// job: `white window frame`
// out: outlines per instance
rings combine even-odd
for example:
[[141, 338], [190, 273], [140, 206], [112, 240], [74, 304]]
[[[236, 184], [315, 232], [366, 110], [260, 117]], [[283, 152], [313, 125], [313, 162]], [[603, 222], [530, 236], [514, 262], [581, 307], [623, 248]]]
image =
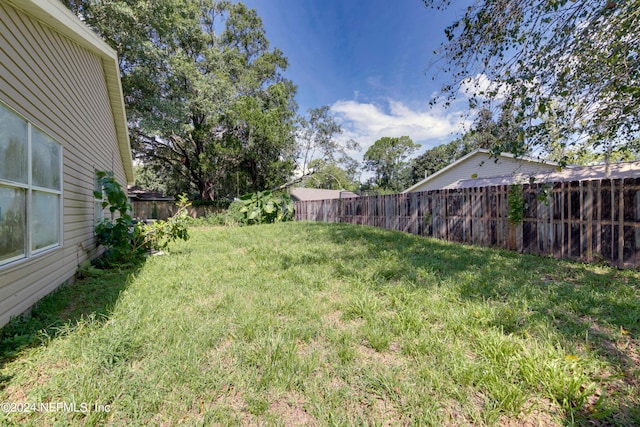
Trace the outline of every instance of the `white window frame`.
[[[0, 260], [0, 269], [4, 268], [17, 262], [25, 261], [42, 254], [47, 253], [58, 248], [63, 247], [64, 243], [63, 237], [64, 233], [64, 221], [63, 217], [64, 209], [64, 148], [63, 144], [19, 113], [5, 103], [0, 101], [0, 106], [26, 122], [27, 126], [27, 183], [21, 183], [0, 178], [0, 185], [6, 188], [24, 190], [25, 192], [25, 233], [24, 252], [20, 255], [2, 260]], [[36, 186], [33, 182], [32, 145], [33, 145], [32, 134], [34, 128], [49, 138], [59, 146], [59, 170], [60, 184], [59, 189], [54, 189]], [[33, 217], [32, 213], [33, 197], [33, 192], [38, 192], [50, 195], [54, 195], [58, 197], [58, 217], [57, 242], [37, 249], [33, 249], [33, 226], [32, 221]]]
[[[93, 204], [94, 234], [95, 236], [95, 226], [101, 222], [105, 217], [104, 212], [104, 208], [102, 208], [102, 204], [105, 200], [104, 188], [98, 180], [98, 175], [97, 177], [98, 169], [94, 168], [94, 177]], [[101, 192], [102, 195], [101, 198], [96, 198], [95, 195], [96, 192]]]

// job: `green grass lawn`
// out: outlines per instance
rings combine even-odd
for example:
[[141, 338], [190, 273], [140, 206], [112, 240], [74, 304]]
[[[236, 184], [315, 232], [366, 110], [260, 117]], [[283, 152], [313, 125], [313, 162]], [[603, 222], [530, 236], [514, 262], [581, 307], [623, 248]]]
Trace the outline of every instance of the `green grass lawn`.
[[2, 403], [49, 403], [50, 407], [30, 408], [32, 412], [1, 412], [1, 425], [112, 425], [116, 426], [271, 425], [633, 425], [640, 425], [640, 273], [441, 242], [379, 229], [336, 224], [288, 223], [240, 228], [193, 228], [191, 241], [172, 244], [167, 255], [148, 258], [144, 265], [124, 271], [96, 272], [44, 300], [31, 319], [18, 319], [2, 332]]

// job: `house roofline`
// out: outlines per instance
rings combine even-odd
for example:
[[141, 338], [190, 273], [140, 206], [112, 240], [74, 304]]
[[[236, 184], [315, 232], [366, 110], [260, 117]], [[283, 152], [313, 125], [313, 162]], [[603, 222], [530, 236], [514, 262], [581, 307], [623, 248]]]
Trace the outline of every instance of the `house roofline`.
[[127, 183], [132, 184], [134, 179], [133, 163], [129, 138], [125, 106], [122, 91], [117, 53], [103, 40], [60, 2], [56, 0], [1, 0], [35, 18], [43, 24], [51, 28], [100, 58], [104, 72], [106, 85], [114, 121], [120, 156], [122, 160]]
[[[428, 182], [468, 159], [478, 154], [486, 154], [492, 157], [493, 155], [492, 151], [487, 149], [479, 148], [465, 155], [452, 163], [428, 176], [402, 192], [403, 193], [408, 193]], [[504, 157], [532, 163], [540, 163], [555, 166], [559, 166], [558, 163], [549, 161], [542, 161], [526, 156], [515, 156], [514, 154], [504, 152], [495, 157]]]

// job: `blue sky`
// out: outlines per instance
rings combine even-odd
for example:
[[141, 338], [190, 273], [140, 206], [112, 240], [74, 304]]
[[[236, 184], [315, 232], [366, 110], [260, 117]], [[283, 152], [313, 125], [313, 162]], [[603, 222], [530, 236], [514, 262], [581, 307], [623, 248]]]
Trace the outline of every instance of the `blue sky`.
[[420, 153], [426, 149], [453, 140], [469, 120], [460, 116], [466, 110], [464, 101], [447, 110], [440, 107], [431, 108], [428, 104], [433, 94], [438, 92], [446, 76], [441, 73], [435, 82], [431, 77], [439, 70], [428, 67], [435, 57], [433, 53], [444, 39], [444, 28], [462, 14], [460, 3], [446, 11], [427, 9], [420, 0], [243, 0], [247, 6], [256, 10], [263, 21], [271, 46], [281, 49], [289, 61], [289, 67], [285, 74], [298, 88], [297, 101], [301, 112], [328, 104], [345, 131], [340, 139], [356, 139], [364, 150], [354, 156], [360, 159], [365, 150], [376, 140], [384, 136], [393, 137], [407, 135], [423, 146]]

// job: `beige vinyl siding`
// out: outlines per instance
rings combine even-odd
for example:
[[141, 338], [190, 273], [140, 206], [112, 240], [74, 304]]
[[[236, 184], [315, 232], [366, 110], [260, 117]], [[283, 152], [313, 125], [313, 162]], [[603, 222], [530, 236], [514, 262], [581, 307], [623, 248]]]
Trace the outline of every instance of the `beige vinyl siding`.
[[114, 119], [102, 59], [69, 39], [24, 13], [0, 1], [0, 101], [48, 134], [63, 146], [63, 223], [62, 246], [24, 260], [0, 266], [0, 325], [32, 306], [39, 299], [73, 276], [79, 264], [96, 253], [93, 229], [94, 203], [93, 193], [95, 170], [113, 170], [119, 182], [126, 187], [125, 170], [119, 148]]
[[478, 152], [447, 170], [439, 174], [435, 173], [431, 179], [427, 178], [423, 184], [411, 189], [411, 192], [426, 191], [441, 189], [457, 181], [471, 179], [474, 174], [477, 174], [477, 178], [484, 178], [516, 174], [535, 174], [544, 171], [550, 171], [555, 170], [556, 166], [552, 165], [504, 156], [500, 156], [497, 162], [488, 153]]

